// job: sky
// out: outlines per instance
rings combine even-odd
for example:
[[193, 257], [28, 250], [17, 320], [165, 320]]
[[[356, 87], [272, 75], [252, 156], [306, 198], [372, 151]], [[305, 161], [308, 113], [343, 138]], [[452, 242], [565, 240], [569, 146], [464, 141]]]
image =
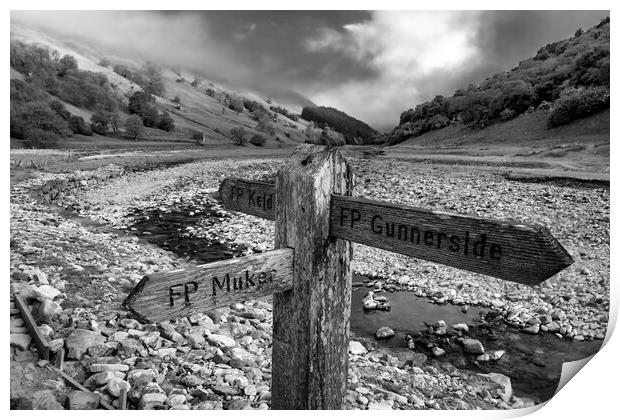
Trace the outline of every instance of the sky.
[[493, 73], [515, 67], [519, 61], [531, 57], [542, 45], [572, 36], [578, 27], [585, 29], [596, 24], [609, 13], [604, 11], [169, 11], [51, 11], [47, 12], [11, 12], [11, 20], [36, 26], [79, 39], [94, 41], [119, 55], [130, 54], [166, 65], [195, 71], [265, 92], [287, 89], [298, 92], [317, 104], [337, 108], [369, 124], [380, 131], [388, 130], [397, 125], [401, 112], [439, 94], [450, 95], [458, 88], [478, 82]]

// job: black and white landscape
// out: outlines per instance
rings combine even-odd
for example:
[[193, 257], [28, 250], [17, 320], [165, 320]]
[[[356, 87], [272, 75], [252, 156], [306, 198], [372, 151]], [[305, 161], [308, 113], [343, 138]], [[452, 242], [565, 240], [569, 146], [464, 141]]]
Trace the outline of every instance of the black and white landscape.
[[[608, 11], [368, 12], [364, 11], [38, 12], [11, 12], [10, 55], [10, 400], [12, 409], [271, 409], [274, 302], [270, 295], [152, 324], [122, 304], [144, 277], [250, 255], [264, 255], [274, 249], [274, 221], [230, 209], [217, 191], [230, 176], [274, 184], [277, 172], [298, 147], [308, 143], [335, 149], [348, 161], [354, 180], [353, 196], [442, 213], [544, 227], [574, 262], [542, 283], [529, 286], [357, 243], [353, 243], [348, 379], [343, 386], [342, 409], [517, 409], [549, 401], [557, 387], [563, 363], [595, 355], [607, 334], [610, 300], [610, 20]], [[169, 287], [170, 307], [197, 292], [197, 285]], [[417, 239], [425, 246], [447, 247], [450, 236], [439, 231]], [[488, 264], [499, 262], [501, 250], [487, 245]], [[373, 228], [375, 235], [390, 236], [387, 227]]]

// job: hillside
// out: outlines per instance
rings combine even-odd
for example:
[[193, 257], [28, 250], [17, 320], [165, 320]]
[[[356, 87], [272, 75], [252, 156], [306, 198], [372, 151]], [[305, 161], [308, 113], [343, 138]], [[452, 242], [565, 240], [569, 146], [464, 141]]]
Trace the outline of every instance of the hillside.
[[[573, 37], [546, 45], [540, 48], [535, 56], [520, 62], [518, 66], [508, 71], [494, 74], [481, 82], [455, 91], [451, 97], [438, 96], [401, 113], [399, 125], [383, 138], [389, 144], [396, 144], [411, 139], [419, 139], [420, 144], [428, 144], [428, 140], [436, 137], [431, 135], [425, 137], [425, 133], [441, 132], [437, 138], [451, 138], [458, 142], [457, 138], [449, 135], [460, 136], [465, 128], [473, 130], [466, 135], [474, 139], [475, 129], [480, 131], [478, 138], [487, 138], [492, 142], [517, 140], [510, 136], [493, 137], [497, 132], [512, 130], [490, 130], [486, 128], [505, 125], [509, 127], [520, 126], [527, 118], [518, 118], [528, 114], [537, 113], [533, 120], [544, 121], [549, 133], [538, 123], [538, 138], [552, 138], [556, 135], [552, 128], [562, 126], [609, 108], [610, 58], [609, 48], [610, 40], [610, 21], [607, 17], [597, 25], [585, 31], [578, 29]], [[519, 120], [514, 124], [510, 124], [515, 118]]]
[[[242, 141], [247, 147], [291, 147], [306, 140], [305, 130], [308, 122], [296, 116], [303, 105], [313, 104], [301, 95], [283, 90], [271, 98], [238, 86], [228, 86], [183, 69], [171, 69], [127, 57], [118, 57], [100, 50], [94, 45], [87, 45], [13, 24], [11, 28], [11, 85], [12, 145], [42, 147], [26, 137], [42, 137], [22, 128], [31, 126], [36, 118], [32, 112], [34, 106], [55, 121], [37, 128], [49, 133], [50, 144], [59, 142], [68, 147], [90, 147], [90, 143], [104, 143], [110, 138], [131, 138], [124, 127], [132, 112], [128, 107], [131, 97], [137, 91], [148, 90], [152, 75], [157, 82], [157, 89], [151, 89], [150, 104], [140, 116], [145, 124], [136, 140], [143, 141], [160, 140], [219, 145]], [[108, 118], [119, 119], [118, 129], [109, 126], [106, 133], [89, 133], [88, 127], [94, 114], [103, 108]], [[58, 121], [49, 108], [50, 103], [59, 103], [63, 106], [62, 114], [67, 116], [66, 122]], [[81, 118], [83, 125], [82, 133], [71, 129], [69, 118]], [[96, 97], [83, 101], [80, 95], [84, 93], [84, 85], [97, 91]], [[165, 114], [173, 120], [173, 129], [161, 129], [160, 122]], [[69, 75], [62, 71], [62, 60], [67, 56], [71, 57]], [[148, 125], [143, 114], [148, 111], [157, 120]], [[131, 70], [131, 75], [117, 73], [120, 66]], [[232, 132], [242, 127], [242, 136], [238, 139]], [[32, 58], [38, 54], [45, 58], [40, 63]], [[15, 120], [25, 118], [19, 128]], [[291, 103], [297, 104], [295, 108], [286, 108]], [[278, 102], [277, 97], [283, 98], [283, 103]], [[105, 100], [107, 105], [96, 102]]]
[[339, 110], [329, 107], [313, 107], [309, 106], [302, 109], [301, 117], [309, 121], [315, 122], [317, 126], [321, 128], [328, 126], [344, 136], [346, 144], [368, 144], [374, 137], [378, 135], [378, 132], [363, 122], [354, 118]]

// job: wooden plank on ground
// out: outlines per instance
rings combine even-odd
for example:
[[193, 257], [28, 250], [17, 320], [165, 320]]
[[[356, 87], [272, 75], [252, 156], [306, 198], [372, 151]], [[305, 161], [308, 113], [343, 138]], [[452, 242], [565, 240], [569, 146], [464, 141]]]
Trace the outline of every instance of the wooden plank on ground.
[[25, 325], [34, 341], [38, 351], [40, 359], [49, 360], [50, 356], [50, 348], [47, 340], [38, 329], [37, 324], [32, 315], [28, 306], [20, 295], [19, 293], [14, 293], [14, 301], [20, 312]]
[[438, 263], [528, 285], [538, 284], [572, 264], [573, 259], [545, 227], [533, 225], [461, 216], [366, 199], [333, 195], [331, 203], [331, 235], [336, 237]]
[[[45, 365], [51, 370], [62, 377], [65, 383], [69, 386], [80, 391], [87, 392], [92, 392], [86, 388], [72, 377], [51, 364]], [[109, 410], [114, 410], [113, 406], [105, 401], [101, 400], [100, 404], [104, 409]]]
[[287, 248], [249, 256], [200, 265], [193, 268], [154, 274], [144, 277], [123, 302], [123, 306], [144, 322], [157, 322], [174, 319], [209, 310], [291, 289], [293, 268], [293, 249]]

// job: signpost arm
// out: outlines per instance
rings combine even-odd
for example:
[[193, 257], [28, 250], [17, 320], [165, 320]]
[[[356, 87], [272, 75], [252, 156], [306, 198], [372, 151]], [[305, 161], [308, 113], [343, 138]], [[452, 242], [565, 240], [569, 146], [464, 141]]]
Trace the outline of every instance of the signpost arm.
[[342, 239], [330, 237], [330, 205], [332, 193], [352, 195], [352, 170], [337, 150], [313, 145], [301, 145], [278, 172], [276, 182], [275, 248], [294, 247], [293, 290], [274, 294], [272, 390], [272, 409], [342, 409], [347, 383], [349, 326], [351, 294], [351, 277], [350, 264], [352, 249], [350, 242]]

